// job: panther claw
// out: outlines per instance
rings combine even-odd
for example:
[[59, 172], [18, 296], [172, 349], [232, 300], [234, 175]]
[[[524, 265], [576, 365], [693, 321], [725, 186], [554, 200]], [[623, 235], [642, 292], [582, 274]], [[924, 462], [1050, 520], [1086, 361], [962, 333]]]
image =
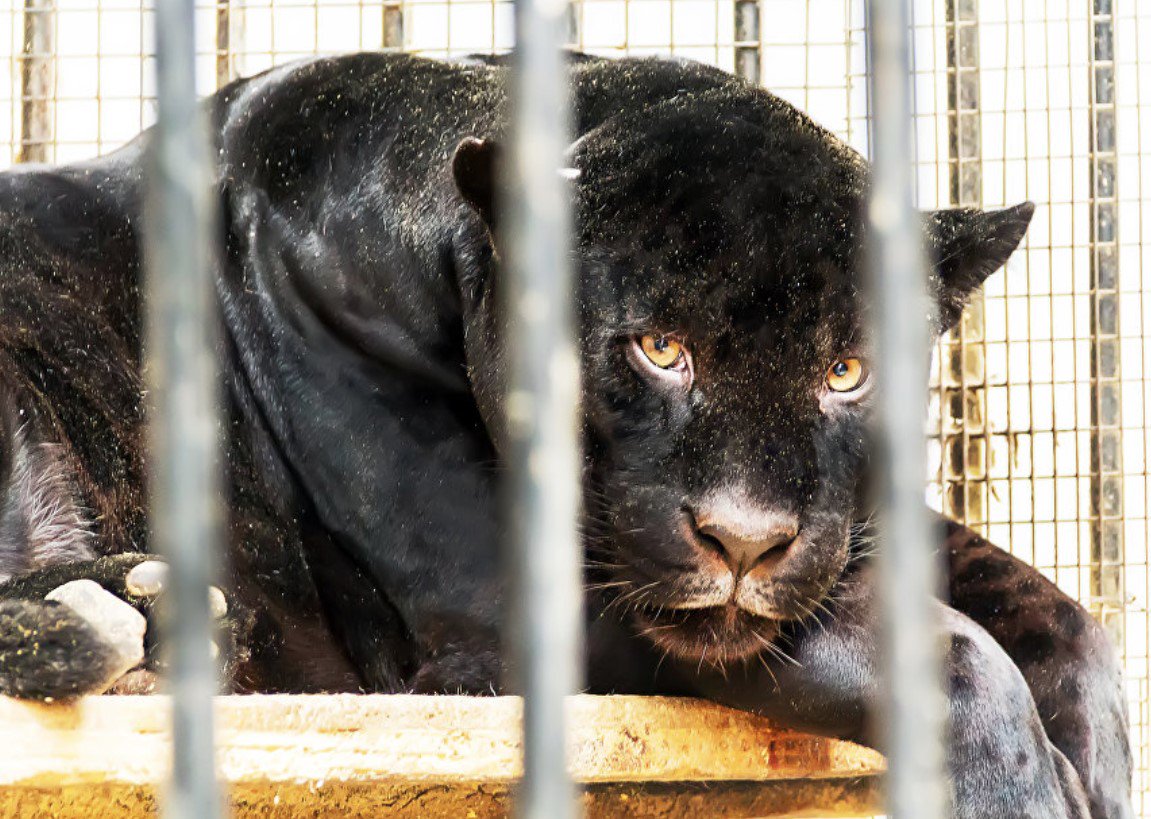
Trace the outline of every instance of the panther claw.
[[[138, 597], [155, 597], [165, 589], [168, 579], [169, 568], [166, 562], [158, 560], [148, 560], [138, 564], [130, 570], [125, 579], [127, 591], [132, 595]], [[228, 609], [226, 597], [218, 587], [210, 586], [208, 591], [210, 610], [213, 618], [218, 620], [226, 616]]]
[[127, 591], [134, 596], [143, 597], [151, 597], [160, 593], [166, 584], [168, 567], [165, 562], [157, 560], [146, 560], [133, 567], [128, 573], [125, 579]]

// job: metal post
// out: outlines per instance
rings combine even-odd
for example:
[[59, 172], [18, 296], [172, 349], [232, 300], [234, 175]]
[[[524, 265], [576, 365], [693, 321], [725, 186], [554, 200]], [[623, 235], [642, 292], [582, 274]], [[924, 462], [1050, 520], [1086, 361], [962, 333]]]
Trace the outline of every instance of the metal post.
[[216, 0], [216, 53], [215, 57], [216, 71], [216, 88], [222, 87], [233, 79], [231, 52], [231, 0]]
[[144, 245], [148, 288], [148, 374], [153, 403], [150, 409], [151, 529], [156, 551], [167, 559], [171, 568], [166, 617], [173, 716], [173, 766], [165, 813], [177, 819], [210, 819], [219, 815], [220, 801], [214, 767], [212, 698], [218, 682], [210, 647], [212, 628], [207, 589], [214, 576], [219, 530], [216, 319], [213, 279], [219, 230], [214, 209], [211, 157], [203, 108], [197, 103], [194, 69], [194, 0], [158, 0], [155, 11], [157, 118], [151, 141]]
[[1120, 364], [1120, 298], [1118, 236], [1118, 163], [1116, 139], [1116, 102], [1113, 0], [1093, 0], [1090, 35], [1090, 181], [1091, 207], [1090, 231], [1091, 253], [1090, 279], [1091, 471], [1091, 513], [1092, 521], [1090, 586], [1092, 606], [1117, 646], [1123, 646], [1124, 578], [1125, 553], [1122, 424], [1122, 384]]
[[507, 406], [512, 591], [510, 629], [515, 688], [524, 695], [524, 775], [518, 796], [518, 815], [535, 819], [564, 819], [576, 815], [575, 795], [567, 773], [564, 698], [578, 687], [581, 652], [581, 551], [575, 528], [578, 508], [578, 367], [573, 344], [573, 284], [569, 268], [569, 214], [562, 169], [569, 136], [569, 96], [562, 48], [569, 24], [567, 0], [520, 0], [516, 5], [517, 37], [511, 92], [512, 136], [505, 253], [508, 264], [504, 310], [507, 323], [509, 376]]
[[382, 50], [387, 51], [402, 51], [405, 44], [404, 13], [403, 0], [384, 0], [382, 11]]
[[908, 434], [909, 430], [923, 430], [925, 417], [924, 355], [929, 346], [927, 316], [926, 275], [921, 222], [912, 205], [910, 54], [910, 20], [906, 0], [871, 0], [869, 20], [874, 186], [868, 211], [873, 292], [877, 309], [877, 356], [882, 365], [883, 382], [878, 403], [877, 446], [882, 465], [883, 536], [880, 563], [885, 660], [884, 745], [889, 764], [887, 780], [887, 815], [896, 819], [941, 819], [945, 814], [942, 741], [945, 704], [941, 693], [940, 644], [935, 597], [942, 575], [935, 555], [937, 542], [924, 505], [925, 440], [922, 434]]
[[21, 130], [18, 162], [50, 162], [54, 140], [55, 36], [56, 15], [55, 0], [25, 0], [23, 8], [23, 39], [20, 61], [21, 83]]
[[[958, 327], [945, 338], [940, 350], [941, 481], [944, 513], [975, 528], [987, 523], [988, 477], [991, 456], [986, 419], [986, 354], [984, 326], [985, 311], [983, 294], [981, 289], [973, 295]], [[981, 118], [978, 10], [977, 0], [946, 0], [946, 10], [949, 170], [949, 200], [955, 207], [983, 207], [982, 123]]]
[[761, 12], [759, 0], [735, 0], [734, 8], [735, 66], [736, 75], [750, 82], [758, 85], [761, 81], [761, 35], [760, 22]]
[[583, 26], [582, 22], [584, 6], [584, 0], [568, 0], [567, 5], [564, 42], [567, 47], [583, 51]]

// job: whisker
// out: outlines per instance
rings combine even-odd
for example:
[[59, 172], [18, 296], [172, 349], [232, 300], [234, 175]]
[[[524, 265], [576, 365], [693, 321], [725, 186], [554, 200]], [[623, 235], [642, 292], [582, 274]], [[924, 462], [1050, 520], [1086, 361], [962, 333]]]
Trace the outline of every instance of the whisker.
[[658, 677], [659, 672], [663, 664], [666, 660], [670, 653], [670, 649], [661, 649], [661, 656], [657, 663], [654, 671], [653, 676]]
[[584, 585], [584, 590], [588, 592], [604, 591], [615, 588], [625, 587], [631, 584], [627, 581], [612, 581], [608, 582], [592, 583]]
[[788, 663], [797, 667], [802, 667], [801, 663], [758, 633], [753, 631], [752, 634], [768, 653], [780, 660]]
[[771, 678], [772, 682], [776, 689], [779, 689], [779, 684], [778, 679], [762, 654], [755, 654], [760, 663]]

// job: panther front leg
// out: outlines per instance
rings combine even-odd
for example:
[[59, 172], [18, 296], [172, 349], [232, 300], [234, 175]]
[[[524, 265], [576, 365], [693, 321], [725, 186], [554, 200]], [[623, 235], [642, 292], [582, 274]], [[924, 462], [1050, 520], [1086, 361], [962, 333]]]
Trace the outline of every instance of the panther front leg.
[[[43, 701], [62, 700], [109, 691], [117, 693], [148, 693], [155, 687], [157, 658], [153, 619], [155, 602], [166, 586], [166, 565], [143, 553], [133, 553], [65, 563], [32, 571], [0, 583], [0, 694]], [[244, 633], [250, 618], [230, 607], [220, 589], [211, 589], [213, 613], [218, 620], [217, 643], [223, 656], [226, 676], [246, 650]]]
[[[948, 774], [956, 819], [1001, 819], [1005, 817], [1041, 817], [1053, 819], [1086, 819], [1089, 814], [1083, 790], [1066, 757], [1048, 740], [1023, 676], [993, 638], [961, 613], [940, 604], [941, 623], [949, 641], [946, 662], [948, 702], [946, 746]], [[786, 657], [747, 662], [745, 668], [727, 668], [726, 676], [705, 667], [701, 672], [688, 664], [674, 664], [668, 684], [734, 707], [761, 713], [790, 727], [882, 747], [876, 716], [881, 699], [877, 612], [873, 567], [862, 567], [836, 589], [834, 613], [792, 630]]]
[[1120, 663], [1104, 631], [1089, 613], [1035, 569], [958, 524], [948, 521], [946, 547], [951, 605], [975, 621], [1003, 647], [1027, 682], [1049, 739], [1073, 764], [1086, 791], [1094, 819], [1127, 819], [1134, 816], [1130, 795], [1132, 761], [1128, 738], [1128, 726]]

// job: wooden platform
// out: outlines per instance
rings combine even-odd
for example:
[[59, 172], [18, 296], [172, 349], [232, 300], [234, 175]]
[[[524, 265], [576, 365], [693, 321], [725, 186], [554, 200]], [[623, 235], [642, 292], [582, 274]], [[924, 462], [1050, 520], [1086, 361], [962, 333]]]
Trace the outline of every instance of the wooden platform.
[[[510, 789], [520, 770], [519, 699], [393, 696], [233, 696], [218, 699], [219, 764], [237, 817], [490, 817], [507, 815]], [[861, 816], [873, 813], [883, 758], [869, 749], [772, 728], [765, 720], [697, 701], [656, 698], [579, 696], [570, 700], [572, 772], [581, 784], [590, 817], [678, 817]], [[109, 697], [90, 698], [72, 706], [42, 706], [0, 699], [0, 816], [80, 818], [151, 815], [168, 766], [166, 697]]]

